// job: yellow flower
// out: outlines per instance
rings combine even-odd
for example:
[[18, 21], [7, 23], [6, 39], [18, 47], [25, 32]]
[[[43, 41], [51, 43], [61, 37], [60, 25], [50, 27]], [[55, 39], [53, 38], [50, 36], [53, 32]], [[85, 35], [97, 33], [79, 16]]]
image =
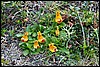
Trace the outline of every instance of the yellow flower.
[[22, 38], [21, 39], [22, 42], [24, 42], [28, 41], [28, 32], [25, 32]]
[[55, 21], [59, 24], [63, 21], [62, 18], [61, 14], [60, 16], [60, 11], [56, 11], [56, 16]]
[[55, 52], [59, 50], [56, 48], [58, 47], [54, 46], [54, 43], [50, 43], [49, 45], [49, 49], [51, 52]]
[[57, 37], [59, 35], [59, 31], [58, 26], [56, 31], [55, 32]]
[[38, 45], [38, 40], [35, 40], [34, 42], [34, 46], [33, 44], [34, 48], [38, 49], [36, 48], [40, 48], [39, 43]]
[[39, 30], [38, 35], [38, 37], [37, 38], [40, 43], [44, 43], [46, 41], [44, 37], [43, 37], [41, 32]]

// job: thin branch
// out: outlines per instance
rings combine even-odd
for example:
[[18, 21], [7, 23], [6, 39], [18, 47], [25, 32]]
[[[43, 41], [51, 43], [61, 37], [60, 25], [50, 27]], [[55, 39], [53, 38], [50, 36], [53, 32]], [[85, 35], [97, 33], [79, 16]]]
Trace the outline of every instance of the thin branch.
[[59, 65], [60, 63], [65, 57], [64, 55], [60, 61], [59, 60]]

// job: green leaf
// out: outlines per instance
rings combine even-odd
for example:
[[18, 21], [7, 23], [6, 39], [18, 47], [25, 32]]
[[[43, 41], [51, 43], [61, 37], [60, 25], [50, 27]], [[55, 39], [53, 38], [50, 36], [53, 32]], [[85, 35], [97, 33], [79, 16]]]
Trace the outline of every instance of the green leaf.
[[46, 37], [46, 44], [47, 46], [50, 42], [51, 41], [49, 37], [46, 36], [45, 39]]
[[4, 32], [7, 32], [7, 29], [4, 28], [0, 31]]
[[32, 54], [36, 55], [34, 54], [39, 54], [40, 52], [40, 48], [39, 48], [32, 52]]
[[16, 34], [15, 36], [17, 37], [21, 37], [25, 34], [18, 33], [20, 34]]
[[67, 33], [64, 31], [60, 31], [60, 38], [63, 38], [61, 37], [66, 38]]
[[86, 44], [83, 44], [83, 48], [86, 49], [87, 48]]
[[23, 53], [24, 57], [25, 56], [29, 54], [29, 50], [24, 50]]
[[39, 54], [39, 52], [33, 51], [32, 54], [34, 55]]
[[28, 35], [31, 35], [32, 33], [33, 32], [28, 32]]
[[35, 31], [32, 35], [34, 37], [38, 36], [37, 35]]
[[52, 42], [55, 43], [59, 43], [59, 41], [56, 37], [52, 36], [51, 39]]
[[36, 51], [35, 50], [33, 47], [31, 50], [30, 48], [31, 52], [32, 52]]
[[26, 44], [29, 49], [32, 49], [33, 44], [27, 43]]
[[61, 50], [60, 51], [65, 53], [69, 55], [69, 50], [64, 47], [59, 49]]
[[47, 28], [47, 30], [52, 30], [54, 28], [50, 26], [50, 27]]
[[5, 32], [6, 32], [8, 31], [4, 28], [2, 30], [1, 28], [1, 33], [3, 36]]
[[59, 26], [59, 28], [65, 27], [66, 25], [63, 21]]
[[28, 38], [29, 40], [33, 40], [33, 39], [30, 35]]
[[45, 31], [44, 29], [44, 34], [48, 34], [50, 32], [52, 32], [50, 31], [54, 28], [52, 27], [48, 27]]
[[49, 30], [43, 30], [45, 31], [42, 33], [47, 34], [51, 31]]
[[32, 25], [32, 31], [35, 32], [39, 29], [37, 28], [39, 27], [37, 23], [34, 23], [33, 27]]
[[84, 46], [80, 45], [80, 48], [83, 49], [83, 47]]
[[55, 54], [56, 56], [60, 56], [61, 52], [57, 51]]
[[19, 45], [20, 46], [26, 43], [24, 42], [20, 42]]
[[36, 51], [40, 52], [41, 50], [41, 48], [38, 48]]
[[55, 33], [55, 30], [51, 30], [51, 33]]
[[42, 13], [44, 9], [42, 6], [40, 9], [40, 13]]
[[57, 22], [52, 22], [52, 26], [53, 28], [57, 26]]
[[28, 43], [35, 43], [33, 41], [35, 40], [30, 40], [32, 41], [28, 41]]
[[26, 32], [29, 32], [30, 30], [30, 26], [27, 26], [26, 28]]
[[40, 32], [41, 31], [45, 30], [44, 29], [43, 25], [39, 25]]

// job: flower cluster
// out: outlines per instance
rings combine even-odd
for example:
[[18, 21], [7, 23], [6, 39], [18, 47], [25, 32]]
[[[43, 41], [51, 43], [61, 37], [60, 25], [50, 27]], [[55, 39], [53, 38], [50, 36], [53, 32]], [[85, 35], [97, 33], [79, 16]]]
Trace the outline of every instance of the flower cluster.
[[[37, 49], [37, 48], [41, 48], [40, 47], [38, 43], [38, 42], [43, 43], [47, 40], [43, 37], [41, 32], [40, 31], [36, 33], [38, 34], [37, 38], [39, 40], [35, 40], [33, 46], [33, 47]], [[50, 43], [49, 45], [49, 49], [51, 52], [55, 52], [58, 51], [56, 46], [54, 46], [54, 43]], [[28, 41], [28, 32], [25, 32], [22, 38], [21, 39], [22, 42], [24, 42]]]
[[[33, 46], [35, 49], [40, 48], [39, 42], [40, 43], [45, 43], [46, 41], [45, 37], [44, 37], [40, 31], [38, 32], [37, 33], [37, 40], [33, 41], [34, 42]], [[56, 16], [55, 21], [59, 24], [63, 21], [62, 18], [61, 14], [60, 16], [60, 11], [56, 11]], [[51, 52], [55, 52], [59, 50], [56, 48], [58, 47], [54, 46], [54, 43], [50, 43], [49, 45], [48, 43], [49, 49]], [[22, 42], [27, 42], [28, 40], [28, 32], [25, 32], [21, 39]], [[58, 27], [57, 25], [57, 29], [55, 31], [55, 35], [58, 36], [59, 36], [60, 32]]]
[[38, 42], [43, 43], [47, 40], [43, 37], [41, 32], [40, 31], [36, 33], [38, 34], [37, 38], [39, 40], [35, 40], [34, 43], [34, 48], [36, 48], [36, 49], [40, 47], [38, 43]]

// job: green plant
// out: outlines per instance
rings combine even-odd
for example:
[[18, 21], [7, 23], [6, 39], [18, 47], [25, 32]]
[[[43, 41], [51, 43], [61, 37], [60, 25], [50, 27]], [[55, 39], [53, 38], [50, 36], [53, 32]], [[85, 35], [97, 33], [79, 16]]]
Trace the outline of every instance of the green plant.
[[[19, 43], [19, 45], [24, 51], [23, 50], [23, 55], [25, 55], [25, 56], [29, 54], [35, 54], [40, 53], [46, 51], [47, 51], [48, 54], [50, 52], [48, 47], [49, 47], [50, 42], [51, 43], [55, 43], [54, 44], [57, 48], [58, 49], [58, 53], [61, 52], [62, 52], [69, 55], [68, 43], [68, 41], [66, 46], [66, 43], [67, 39], [70, 39], [70, 36], [73, 32], [70, 32], [66, 30], [63, 30], [63, 27], [67, 26], [66, 25], [63, 21], [61, 24], [57, 24], [57, 22], [53, 22], [47, 21], [44, 23], [43, 21], [44, 24], [39, 23], [41, 24], [33, 23], [35, 24], [31, 26], [27, 26], [26, 31], [27, 33], [28, 31], [28, 41], [27, 42], [23, 42]], [[42, 35], [46, 40], [44, 43], [39, 43], [40, 48], [35, 49], [34, 46], [34, 41], [37, 40], [37, 36], [39, 35], [38, 32], [40, 31]], [[59, 35], [57, 36], [55, 33], [55, 32], [57, 28], [57, 25], [60, 31]], [[26, 34], [22, 34], [20, 33], [15, 35], [18, 37], [21, 37]], [[48, 16], [47, 19], [48, 20], [49, 20]], [[65, 37], [68, 36], [69, 38]], [[65, 40], [66, 38], [66, 42]], [[64, 47], [65, 46], [67, 47]]]
[[5, 36], [4, 35], [4, 33], [7, 32], [7, 29], [3, 28], [1, 30], [1, 35]]

